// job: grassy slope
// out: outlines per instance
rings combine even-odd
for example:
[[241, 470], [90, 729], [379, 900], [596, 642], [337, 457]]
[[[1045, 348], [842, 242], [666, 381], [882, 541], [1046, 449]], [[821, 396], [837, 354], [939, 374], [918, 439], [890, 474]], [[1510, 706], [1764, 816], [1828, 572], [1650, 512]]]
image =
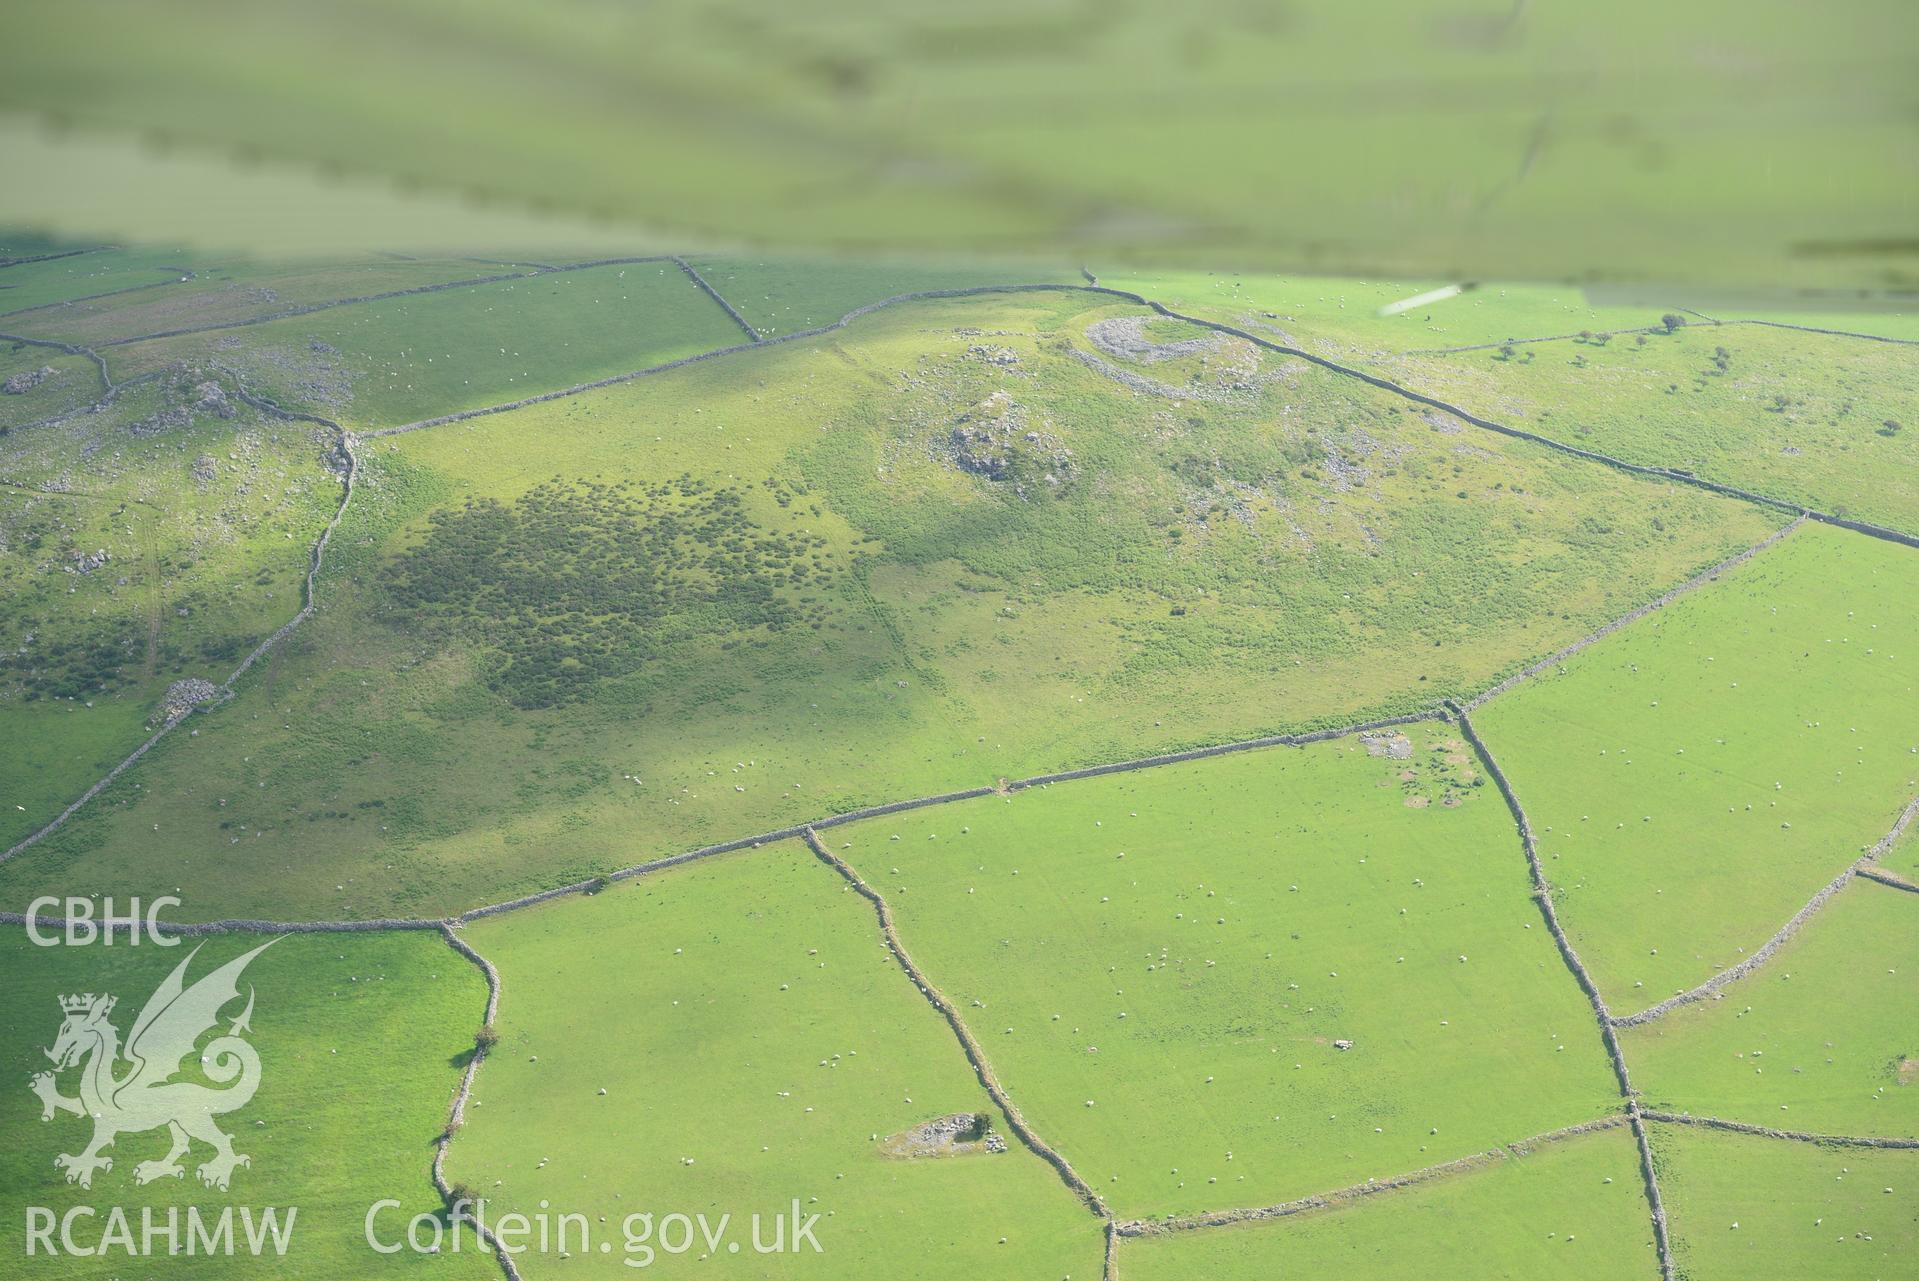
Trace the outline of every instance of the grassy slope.
[[[137, 437], [127, 427], [162, 407], [157, 390], [150, 385], [130, 393], [107, 412], [0, 438], [0, 533], [9, 554], [0, 559], [0, 643], [9, 660], [0, 671], [0, 706], [19, 728], [0, 749], [0, 836], [10, 841], [43, 823], [135, 746], [169, 683], [187, 676], [222, 681], [250, 648], [298, 611], [311, 543], [338, 505], [339, 481], [322, 468], [323, 441], [311, 427], [268, 420], [243, 409], [230, 420], [199, 414], [192, 424]], [[70, 572], [74, 555], [104, 549], [112, 559], [89, 574]]]
[[859, 260], [725, 257], [697, 257], [690, 260], [703, 277], [765, 336], [771, 337], [832, 323], [858, 307], [907, 292], [1017, 283], [1084, 283], [1079, 271], [1037, 262], [984, 263], [963, 261], [942, 263], [937, 260], [863, 261]]
[[1912, 480], [1919, 457], [1919, 362], [1912, 347], [1803, 334], [1763, 327], [1690, 325], [1673, 334], [1616, 338], [1605, 344], [1553, 343], [1518, 349], [1512, 360], [1493, 350], [1399, 361], [1395, 375], [1408, 384], [1503, 422], [1634, 462], [1685, 469], [1717, 481], [1908, 531], [1919, 530], [1919, 486]]
[[[486, 993], [480, 974], [433, 934], [287, 938], [256, 958], [242, 978], [257, 994], [251, 1037], [262, 1061], [262, 1082], [253, 1101], [221, 1122], [253, 1164], [235, 1171], [230, 1193], [205, 1189], [192, 1171], [209, 1153], [196, 1144], [184, 1178], [135, 1186], [133, 1166], [166, 1153], [165, 1133], [123, 1134], [110, 1150], [114, 1169], [96, 1175], [90, 1191], [67, 1185], [51, 1162], [54, 1153], [79, 1151], [91, 1128], [68, 1114], [43, 1124], [40, 1101], [25, 1088], [28, 1074], [48, 1066], [38, 1047], [52, 1044], [62, 1020], [56, 997], [74, 992], [109, 991], [121, 998], [112, 1018], [124, 1036], [147, 996], [192, 947], [38, 948], [21, 929], [9, 926], [0, 936], [0, 1049], [9, 1088], [0, 1094], [0, 1251], [17, 1260], [25, 1252], [23, 1207], [125, 1206], [138, 1232], [140, 1208], [195, 1205], [212, 1216], [228, 1205], [299, 1207], [291, 1247], [271, 1275], [329, 1281], [344, 1276], [431, 1275], [479, 1279], [499, 1275], [488, 1257], [375, 1256], [364, 1243], [362, 1221], [372, 1202], [390, 1196], [404, 1203], [387, 1223], [439, 1208], [428, 1178], [433, 1141], [444, 1126], [458, 1071], [453, 1059], [468, 1048]], [[259, 1276], [267, 1264], [243, 1255], [232, 1260], [162, 1256], [137, 1264], [141, 1277]], [[209, 939], [189, 971], [188, 982], [263, 941], [255, 935]], [[99, 1277], [99, 1260], [38, 1257], [26, 1267], [36, 1278]], [[62, 1090], [71, 1095], [77, 1076], [62, 1075]]]
[[[320, 585], [324, 609], [238, 702], [141, 766], [147, 798], [126, 787], [5, 877], [18, 889], [96, 875], [192, 884], [188, 911], [376, 915], [391, 909], [443, 911], [842, 809], [1056, 768], [1415, 706], [1481, 686], [1765, 532], [1761, 513], [1670, 486], [1643, 484], [1529, 448], [1441, 430], [1325, 374], [1284, 374], [1263, 391], [1185, 405], [1133, 393], [1058, 355], [1091, 318], [1074, 298], [1028, 297], [929, 304], [869, 318], [855, 334], [735, 357], [523, 411], [367, 445], [367, 473]], [[418, 542], [425, 514], [477, 493], [510, 502], [549, 477], [661, 480], [685, 471], [740, 487], [757, 522], [822, 535], [841, 577], [812, 591], [824, 622], [729, 648], [707, 640], [679, 645], [656, 666], [558, 712], [514, 710], [486, 686], [486, 656], [422, 633], [383, 596], [392, 556]], [[1071, 443], [1081, 478], [1061, 497], [1029, 501], [955, 467], [942, 453], [954, 421], [1000, 387]], [[968, 356], [985, 328], [1023, 362], [1003, 371]], [[782, 507], [763, 482], [792, 486]]]
[[1233, 1281], [1312, 1275], [1366, 1277], [1442, 1276], [1467, 1281], [1522, 1281], [1546, 1275], [1583, 1281], [1616, 1281], [1657, 1276], [1658, 1265], [1631, 1132], [1618, 1128], [1541, 1147], [1525, 1157], [1329, 1210], [1272, 1223], [1139, 1239], [1121, 1244], [1120, 1264], [1127, 1281], [1183, 1281], [1194, 1276]]
[[1615, 1009], [1628, 1012], [1698, 983], [1765, 941], [1820, 887], [1880, 836], [1919, 787], [1919, 734], [1912, 721], [1919, 628], [1903, 603], [1919, 592], [1919, 557], [1912, 550], [1820, 526], [1807, 526], [1754, 562], [1576, 657], [1560, 674], [1533, 681], [1487, 706], [1476, 719], [1529, 811], [1567, 929]]
[[153, 708], [148, 698], [97, 699], [91, 708], [83, 702], [46, 700], [30, 705], [11, 703], [6, 709], [7, 732], [0, 743], [0, 849], [40, 828], [128, 755], [147, 735]]
[[1919, 981], [1919, 902], [1903, 893], [1861, 879], [1831, 902], [1811, 924], [1759, 972], [1724, 990], [1723, 999], [1687, 1005], [1652, 1023], [1622, 1031], [1622, 1045], [1648, 1106], [1803, 1131], [1886, 1136], [1919, 1136], [1919, 1038], [1911, 1019]]
[[1698, 1130], [1687, 1126], [1653, 1125], [1651, 1136], [1681, 1275], [1692, 1281], [1740, 1281], [1751, 1277], [1818, 1278], [1822, 1281], [1877, 1281], [1909, 1274], [1914, 1251], [1919, 1249], [1919, 1218], [1914, 1215], [1914, 1190], [1919, 1187], [1919, 1152], [1819, 1148], [1812, 1145]]
[[[241, 368], [257, 386], [281, 400], [361, 428], [390, 426], [524, 397], [746, 341], [735, 323], [672, 264], [654, 262], [587, 269], [371, 303], [278, 320], [239, 331], [160, 340], [116, 350], [115, 366], [123, 376], [175, 360], [217, 359]], [[315, 395], [309, 383], [315, 366], [339, 371], [350, 383], [350, 394]]]
[[[1101, 1228], [1044, 1163], [1022, 1150], [905, 1161], [880, 1155], [875, 1142], [938, 1115], [992, 1109], [948, 1029], [882, 948], [872, 909], [796, 841], [677, 870], [579, 900], [469, 927], [467, 938], [502, 971], [501, 1043], [480, 1071], [468, 1123], [450, 1150], [448, 1172], [491, 1198], [498, 1212], [541, 1203], [606, 1219], [613, 1232], [631, 1212], [732, 1214], [742, 1237], [749, 1214], [782, 1212], [795, 1197], [822, 1217], [817, 1233], [823, 1255], [660, 1257], [653, 1268], [668, 1274], [719, 1267], [731, 1275], [868, 1277], [1095, 1276], [1100, 1268]], [[628, 1275], [617, 1246], [612, 1256], [583, 1255], [574, 1266], [595, 1277]], [[532, 1279], [563, 1271], [557, 1260], [523, 1256], [521, 1266]]]
[[[1473, 784], [1443, 726], [1415, 726], [1411, 761], [1372, 757], [1356, 739], [1242, 755], [870, 821], [826, 834], [890, 901], [910, 952], [967, 1017], [1026, 1117], [1126, 1216], [1266, 1205], [1430, 1165], [1595, 1117], [1619, 1105], [1592, 1016], [1528, 898], [1524, 860], [1495, 791]], [[1438, 803], [1449, 785], [1465, 789], [1458, 808]]]

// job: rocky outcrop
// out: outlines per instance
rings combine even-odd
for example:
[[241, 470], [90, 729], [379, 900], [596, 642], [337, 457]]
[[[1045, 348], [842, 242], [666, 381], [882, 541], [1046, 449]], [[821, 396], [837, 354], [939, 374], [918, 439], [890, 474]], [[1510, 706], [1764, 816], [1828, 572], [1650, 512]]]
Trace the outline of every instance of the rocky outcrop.
[[1057, 491], [1070, 481], [1074, 466], [1072, 453], [1055, 433], [1030, 426], [1028, 411], [1000, 389], [961, 416], [949, 435], [954, 464], [963, 470], [996, 481], [1010, 482], [1023, 496], [1029, 488]]
[[191, 390], [194, 397], [191, 407], [194, 412], [210, 414], [222, 419], [232, 419], [237, 411], [235, 406], [219, 383], [212, 380], [203, 380]]

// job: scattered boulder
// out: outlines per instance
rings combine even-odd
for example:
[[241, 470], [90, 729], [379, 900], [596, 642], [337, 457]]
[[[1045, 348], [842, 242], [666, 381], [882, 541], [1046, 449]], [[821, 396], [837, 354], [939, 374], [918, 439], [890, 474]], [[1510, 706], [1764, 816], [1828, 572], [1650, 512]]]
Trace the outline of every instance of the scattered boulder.
[[1087, 339], [1105, 355], [1117, 359], [1154, 363], [1187, 356], [1205, 355], [1220, 346], [1220, 336], [1209, 334], [1170, 343], [1155, 342], [1146, 335], [1145, 327], [1151, 318], [1138, 315], [1127, 315], [1102, 319], [1089, 325], [1085, 331]]
[[179, 720], [201, 704], [216, 701], [221, 697], [220, 688], [209, 681], [199, 678], [189, 678], [173, 682], [163, 697], [161, 705], [161, 718], [169, 723]]
[[0, 392], [11, 395], [21, 395], [33, 389], [54, 376], [56, 372], [52, 366], [43, 366], [36, 370], [13, 374], [0, 383]]
[[73, 555], [73, 562], [69, 567], [70, 571], [82, 574], [90, 574], [108, 563], [111, 557], [107, 549], [101, 548], [91, 553], [76, 551]]
[[1395, 760], [1406, 760], [1412, 757], [1414, 749], [1411, 739], [1403, 733], [1369, 732], [1360, 734], [1360, 740], [1370, 757], [1384, 757]]
[[128, 430], [134, 436], [144, 438], [152, 437], [191, 426], [192, 414], [184, 405], [173, 405], [129, 425]]
[[1005, 1140], [991, 1129], [990, 1114], [968, 1112], [935, 1118], [885, 1140], [880, 1147], [885, 1155], [904, 1158], [954, 1155], [967, 1152], [1003, 1152], [1007, 1150]]

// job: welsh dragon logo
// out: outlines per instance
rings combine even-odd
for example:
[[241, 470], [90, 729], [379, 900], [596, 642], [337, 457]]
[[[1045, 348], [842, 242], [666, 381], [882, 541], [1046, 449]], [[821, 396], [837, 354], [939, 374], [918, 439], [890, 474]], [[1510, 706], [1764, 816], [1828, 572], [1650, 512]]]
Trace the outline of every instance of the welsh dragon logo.
[[[199, 947], [184, 959], [150, 997], [135, 1020], [123, 1049], [118, 1030], [108, 1018], [117, 1002], [113, 996], [88, 994], [60, 998], [65, 1018], [53, 1048], [44, 1051], [55, 1066], [32, 1077], [31, 1088], [43, 1101], [42, 1121], [52, 1121], [57, 1111], [94, 1119], [92, 1140], [79, 1155], [61, 1154], [54, 1159], [68, 1181], [89, 1188], [96, 1170], [112, 1170], [112, 1159], [101, 1154], [120, 1135], [167, 1127], [172, 1145], [164, 1158], [139, 1162], [134, 1171], [136, 1184], [185, 1175], [180, 1161], [195, 1139], [213, 1148], [213, 1156], [196, 1170], [202, 1183], [225, 1191], [236, 1166], [250, 1165], [250, 1158], [234, 1151], [231, 1137], [216, 1126], [214, 1117], [244, 1108], [258, 1089], [262, 1069], [256, 1050], [244, 1039], [255, 1003], [250, 985], [246, 1005], [227, 1030], [200, 1049], [198, 1059], [204, 1076], [224, 1088], [212, 1088], [193, 1080], [175, 1080], [203, 1034], [218, 1025], [221, 1010], [239, 997], [238, 981], [246, 966], [277, 938], [242, 955], [187, 987], [183, 978]], [[60, 1095], [55, 1075], [77, 1065], [80, 1069], [77, 1099]]]

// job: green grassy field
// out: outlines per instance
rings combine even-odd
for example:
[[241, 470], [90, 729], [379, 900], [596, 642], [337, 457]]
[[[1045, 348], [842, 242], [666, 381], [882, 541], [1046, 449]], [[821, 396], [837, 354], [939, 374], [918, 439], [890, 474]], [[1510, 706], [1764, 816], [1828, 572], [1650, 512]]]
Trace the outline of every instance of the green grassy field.
[[[1102, 285], [1133, 291], [1180, 310], [1194, 309], [1213, 319], [1287, 335], [1295, 344], [1325, 355], [1392, 365], [1398, 357], [1455, 347], [1633, 329], [1662, 327], [1662, 316], [1676, 312], [1687, 325], [1756, 320], [1906, 341], [1919, 340], [1919, 316], [1881, 309], [1833, 312], [1796, 310], [1782, 303], [1771, 307], [1696, 305], [1703, 316], [1682, 308], [1689, 291], [1683, 287], [1644, 290], [1644, 300], [1602, 286], [1591, 292], [1572, 284], [1547, 285], [1508, 281], [1474, 284], [1459, 294], [1386, 315], [1379, 309], [1457, 283], [1438, 280], [1371, 280], [1342, 276], [1288, 276], [1259, 271], [1144, 270], [1115, 265], [1098, 273]], [[1818, 352], [1820, 337], [1805, 333], [1796, 339]], [[1613, 341], [1637, 345], [1636, 336], [1625, 335]]]
[[1919, 560], [1910, 549], [1811, 524], [1755, 560], [1486, 706], [1474, 717], [1530, 815], [1565, 926], [1616, 1012], [1629, 1013], [1703, 981], [1765, 942], [1812, 894], [1885, 833], [1919, 787], [1919, 741], [1911, 721], [1919, 638], [1903, 603], [1919, 590]]
[[1810, 328], [1880, 336], [1908, 343], [1919, 342], [1919, 315], [1909, 310], [1814, 311], [1777, 308], [1756, 310], [1749, 306], [1716, 307], [1708, 305], [1700, 309], [1720, 320], [1761, 320]]
[[14, 227], [0, 233], [0, 260], [21, 260], [69, 252], [90, 247], [87, 243], [72, 241], [43, 231], [24, 231]]
[[1195, 1276], [1230, 1281], [1314, 1275], [1365, 1277], [1443, 1276], [1468, 1281], [1519, 1281], [1547, 1275], [1593, 1281], [1656, 1277], [1659, 1270], [1631, 1132], [1622, 1127], [1541, 1146], [1524, 1156], [1471, 1170], [1424, 1185], [1274, 1222], [1147, 1237], [1121, 1243], [1120, 1273], [1130, 1281], [1182, 1281]]
[[1723, 998], [1686, 1005], [1646, 1025], [1621, 1030], [1622, 1045], [1647, 1106], [1815, 1133], [1911, 1137], [1919, 1134], [1919, 1033], [1909, 1017], [1919, 990], [1919, 901], [1898, 891], [1861, 879], [1831, 901], [1798, 936], [1757, 972], [1721, 990]]
[[993, 1109], [948, 1028], [883, 949], [873, 909], [796, 841], [663, 873], [600, 894], [470, 926], [465, 937], [501, 970], [504, 992], [498, 1046], [481, 1067], [467, 1124], [449, 1148], [448, 1174], [490, 1200], [494, 1214], [543, 1206], [584, 1215], [614, 1242], [611, 1254], [582, 1250], [571, 1262], [530, 1254], [519, 1261], [527, 1276], [632, 1274], [619, 1232], [628, 1214], [734, 1216], [734, 1240], [746, 1242], [750, 1214], [785, 1214], [794, 1200], [817, 1215], [819, 1252], [658, 1255], [649, 1270], [759, 1276], [1092, 1277], [1100, 1272], [1102, 1227], [1044, 1163], [1024, 1149], [904, 1158], [884, 1154], [884, 1141], [928, 1119]]
[[1906, 1275], [1919, 1239], [1919, 1219], [1914, 1216], [1913, 1188], [1919, 1177], [1919, 1153], [1819, 1147], [1673, 1125], [1653, 1125], [1651, 1135], [1680, 1274], [1692, 1281], [1735, 1281], [1750, 1277], [1819, 1278], [1823, 1281], [1876, 1281]]
[[219, 360], [240, 369], [252, 384], [283, 402], [362, 428], [384, 427], [521, 398], [747, 341], [737, 325], [669, 261], [593, 268], [375, 302], [278, 320], [240, 330], [157, 340], [112, 350], [114, 368], [122, 377], [177, 361]]
[[1547, 335], [1658, 325], [1662, 307], [1593, 304], [1576, 285], [1484, 284], [1460, 295], [1387, 316], [1378, 314], [1381, 307], [1442, 287], [1443, 281], [1367, 280], [1345, 277], [1281, 276], [1263, 272], [1138, 271], [1117, 268], [1097, 271], [1101, 284], [1134, 292], [1182, 311], [1242, 327], [1277, 341], [1332, 358], [1378, 366], [1391, 377], [1397, 359], [1410, 351]]
[[1083, 283], [1083, 278], [1077, 269], [1036, 261], [1009, 261], [997, 264], [966, 260], [946, 262], [918, 258], [901, 260], [772, 258], [734, 256], [689, 258], [700, 274], [766, 338], [834, 323], [858, 307], [908, 292], [1018, 283]]
[[[864, 319], [856, 332], [723, 359], [505, 415], [365, 444], [362, 481], [321, 580], [322, 610], [194, 740], [172, 740], [58, 837], [0, 874], [11, 892], [99, 877], [187, 886], [188, 912], [353, 915], [448, 911], [835, 811], [1058, 768], [1414, 708], [1472, 691], [1766, 533], [1776, 517], [1675, 486], [1637, 482], [1540, 450], [1428, 421], [1334, 376], [1256, 359], [1241, 345], [1156, 361], [1097, 356], [1089, 327], [1127, 315], [1071, 296], [1026, 295], [917, 305]], [[507, 562], [526, 609], [460, 606], [466, 574], [483, 581]], [[1115, 373], [1170, 389], [1142, 392]]]
[[169, 684], [188, 677], [222, 682], [251, 648], [300, 609], [309, 548], [339, 502], [340, 481], [324, 467], [329, 442], [310, 426], [267, 420], [225, 395], [202, 401], [200, 374], [187, 374], [130, 390], [108, 411], [0, 436], [0, 586], [8, 607], [0, 616], [0, 704], [22, 729], [0, 746], [0, 835], [10, 840], [43, 823], [145, 738]]
[[103, 248], [44, 261], [22, 263], [0, 269], [0, 315], [7, 315], [28, 308], [69, 301], [123, 288], [148, 286], [179, 279], [185, 272], [186, 252], [178, 248], [139, 247], [135, 248]]
[[[0, 1094], [0, 1181], [9, 1210], [0, 1220], [0, 1251], [17, 1261], [25, 1257], [25, 1206], [42, 1206], [61, 1216], [74, 1206], [95, 1206], [98, 1216], [78, 1221], [76, 1235], [83, 1246], [98, 1238], [110, 1206], [124, 1207], [138, 1235], [142, 1210], [195, 1206], [211, 1221], [226, 1207], [283, 1207], [298, 1208], [285, 1258], [168, 1256], [163, 1237], [153, 1255], [137, 1261], [118, 1252], [92, 1259], [40, 1254], [21, 1265], [35, 1277], [234, 1277], [263, 1275], [331, 1281], [343, 1276], [427, 1275], [476, 1279], [499, 1275], [490, 1256], [375, 1255], [364, 1242], [362, 1221], [373, 1202], [390, 1196], [403, 1204], [382, 1225], [440, 1207], [428, 1177], [434, 1141], [443, 1129], [463, 1059], [483, 1012], [486, 985], [476, 969], [433, 934], [289, 937], [273, 945], [246, 969], [240, 987], [256, 995], [249, 1038], [261, 1060], [259, 1091], [245, 1107], [218, 1120], [251, 1164], [234, 1171], [227, 1192], [202, 1186], [193, 1168], [212, 1152], [196, 1142], [182, 1178], [135, 1184], [135, 1166], [166, 1155], [166, 1132], [122, 1133], [109, 1150], [113, 1168], [94, 1174], [90, 1190], [66, 1183], [52, 1158], [81, 1151], [92, 1131], [84, 1119], [62, 1113], [46, 1124], [26, 1078], [49, 1067], [40, 1047], [53, 1045], [61, 1026], [61, 995], [106, 991], [120, 998], [111, 1020], [127, 1036], [148, 995], [191, 950], [192, 942], [165, 950], [154, 946], [34, 947], [17, 926], [0, 935], [0, 1057], [10, 1087]], [[257, 935], [208, 939], [189, 969], [187, 984], [264, 941]], [[78, 1074], [70, 1069], [58, 1079], [62, 1093], [74, 1094]], [[220, 1023], [222, 1033], [241, 1007], [236, 1000]], [[190, 1065], [179, 1079], [200, 1077]]]
[[1919, 832], [1910, 831], [1881, 857], [1881, 862], [1883, 866], [1910, 880], [1919, 880]]
[[877, 819], [822, 834], [890, 901], [909, 951], [967, 1018], [1030, 1122], [1126, 1217], [1266, 1205], [1434, 1164], [1602, 1115], [1620, 1103], [1590, 1012], [1528, 897], [1524, 860], [1504, 808], [1444, 725], [1410, 726], [1407, 759], [1373, 753], [1357, 739], [1222, 758]]
[[294, 307], [440, 283], [494, 276], [528, 268], [457, 258], [351, 260], [273, 263], [231, 258], [211, 258], [198, 254], [179, 257], [196, 274], [190, 282], [173, 278], [163, 284], [88, 302], [77, 302], [0, 319], [0, 329], [87, 346], [189, 327], [243, 322]]

